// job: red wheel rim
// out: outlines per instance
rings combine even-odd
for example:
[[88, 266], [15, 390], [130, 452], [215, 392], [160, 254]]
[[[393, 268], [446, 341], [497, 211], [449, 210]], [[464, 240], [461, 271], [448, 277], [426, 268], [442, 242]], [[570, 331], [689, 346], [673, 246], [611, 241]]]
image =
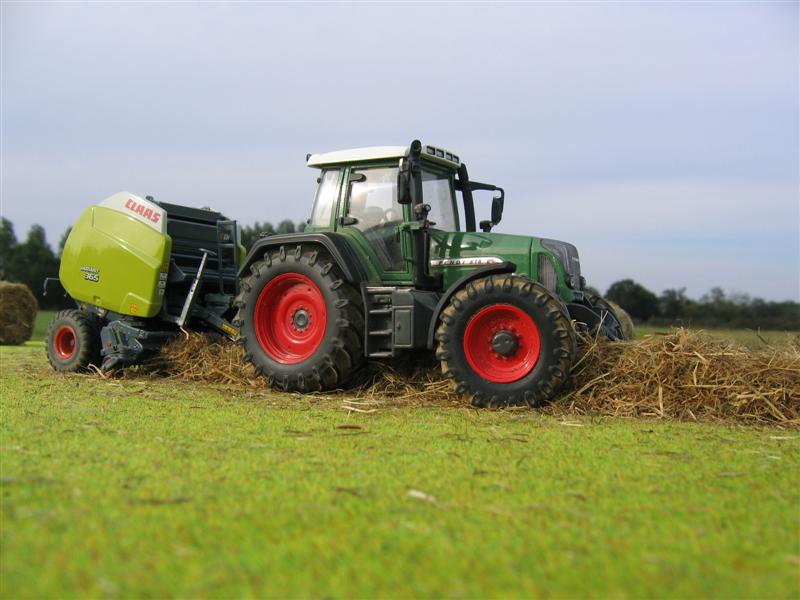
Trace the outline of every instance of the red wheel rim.
[[74, 329], [67, 325], [62, 325], [55, 332], [53, 344], [55, 352], [58, 358], [62, 360], [68, 360], [74, 355], [76, 348], [76, 337]]
[[322, 341], [326, 330], [327, 316], [325, 300], [318, 286], [304, 275], [296, 273], [287, 273], [274, 277], [261, 291], [256, 304], [254, 318], [256, 337], [262, 349], [275, 361], [284, 364], [294, 364], [304, 361], [314, 354]]
[[[508, 383], [516, 381], [528, 375], [537, 363], [541, 348], [538, 328], [530, 316], [518, 307], [507, 304], [495, 304], [482, 309], [473, 316], [467, 325], [464, 337], [464, 349], [466, 358], [471, 368], [482, 378], [495, 383]], [[495, 351], [492, 342], [496, 335], [504, 331], [516, 341], [516, 350], [506, 355]]]

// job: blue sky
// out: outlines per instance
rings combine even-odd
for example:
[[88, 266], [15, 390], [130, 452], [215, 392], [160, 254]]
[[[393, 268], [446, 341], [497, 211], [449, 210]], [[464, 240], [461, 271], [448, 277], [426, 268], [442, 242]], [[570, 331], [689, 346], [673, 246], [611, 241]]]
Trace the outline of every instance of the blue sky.
[[307, 218], [315, 174], [303, 164], [306, 153], [369, 145], [402, 145], [418, 138], [453, 149], [468, 163], [472, 177], [504, 186], [508, 195], [501, 231], [560, 238], [577, 244], [588, 281], [603, 290], [615, 280], [630, 276], [654, 291], [683, 286], [696, 298], [713, 286], [772, 299], [800, 299], [799, 3], [686, 3], [372, 4], [2, 3], [2, 215], [12, 220], [21, 239], [33, 222], [44, 225], [53, 244], [84, 207], [124, 189], [170, 202], [213, 206], [242, 222]]

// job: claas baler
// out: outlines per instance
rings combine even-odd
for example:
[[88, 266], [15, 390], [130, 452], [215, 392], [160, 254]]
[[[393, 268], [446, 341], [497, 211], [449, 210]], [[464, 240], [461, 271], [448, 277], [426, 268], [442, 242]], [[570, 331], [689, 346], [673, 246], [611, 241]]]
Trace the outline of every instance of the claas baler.
[[239, 331], [230, 321], [233, 300], [238, 290], [238, 268], [244, 256], [236, 222], [211, 209], [200, 209], [154, 201], [151, 197], [143, 198], [128, 192], [121, 192], [85, 209], [71, 230], [63, 250], [58, 278], [45, 281], [46, 292], [52, 293], [57, 285], [76, 302], [77, 308], [60, 311], [52, 321], [47, 336], [48, 356], [54, 368], [61, 371], [81, 370], [94, 363], [105, 370], [139, 362], [160, 349], [164, 342], [184, 330], [215, 330], [233, 339]]

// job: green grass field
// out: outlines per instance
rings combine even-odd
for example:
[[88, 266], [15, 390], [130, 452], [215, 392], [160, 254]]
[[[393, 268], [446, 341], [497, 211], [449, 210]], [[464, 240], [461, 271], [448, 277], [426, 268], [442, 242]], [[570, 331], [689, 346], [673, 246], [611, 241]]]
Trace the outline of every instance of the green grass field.
[[57, 311], [39, 311], [36, 316], [32, 338], [32, 341], [40, 341], [44, 340], [50, 322]]
[[2, 550], [0, 593], [2, 597], [452, 597], [675, 597], [798, 598], [800, 589], [800, 432], [646, 420], [573, 418], [567, 421], [526, 411], [394, 407], [366, 414], [344, 410], [341, 397], [300, 397], [244, 388], [232, 389], [166, 381], [103, 380], [90, 376], [58, 376], [48, 369], [41, 341], [18, 348], [1, 348]]
[[[704, 333], [713, 339], [724, 341], [731, 341], [753, 350], [762, 350], [772, 347], [779, 347], [786, 344], [800, 336], [800, 332], [741, 329], [703, 329]], [[649, 335], [665, 334], [670, 332], [670, 327], [654, 327], [642, 325], [636, 327], [636, 338], [641, 339]]]

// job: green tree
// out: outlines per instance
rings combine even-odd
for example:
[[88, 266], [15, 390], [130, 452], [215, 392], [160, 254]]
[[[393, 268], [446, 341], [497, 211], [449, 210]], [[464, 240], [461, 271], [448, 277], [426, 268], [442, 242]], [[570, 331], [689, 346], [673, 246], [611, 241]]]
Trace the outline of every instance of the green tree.
[[71, 231], [73, 226], [69, 226], [63, 233], [59, 241], [58, 250], [58, 255], [60, 258], [63, 253], [64, 247]]
[[18, 243], [14, 230], [13, 225], [8, 219], [2, 218], [0, 222], [0, 280], [16, 281], [15, 273], [16, 269], [14, 264], [16, 256], [16, 250]]
[[692, 302], [686, 295], [686, 287], [681, 288], [664, 290], [659, 298], [659, 312], [662, 317], [669, 319], [679, 319], [688, 317]]
[[276, 232], [280, 234], [287, 233], [295, 233], [295, 226], [294, 222], [289, 219], [285, 219], [278, 224]]
[[700, 303], [703, 307], [703, 316], [707, 319], [718, 324], [731, 324], [734, 320], [737, 314], [741, 312], [737, 306], [727, 298], [723, 289], [719, 287], [714, 287], [706, 294], [701, 297]]
[[606, 294], [608, 299], [618, 304], [630, 314], [630, 316], [639, 321], [646, 321], [651, 318], [658, 315], [659, 305], [657, 296], [652, 292], [631, 279], [626, 279], [614, 283], [610, 286]]
[[32, 225], [25, 242], [18, 245], [14, 253], [14, 261], [16, 269], [16, 280], [27, 285], [36, 297], [40, 307], [46, 307], [50, 308], [59, 306], [62, 299], [51, 296], [43, 297], [43, 282], [46, 277], [58, 277], [59, 261], [49, 245], [47, 244], [45, 230], [39, 225]]
[[268, 222], [262, 223], [257, 222], [250, 226], [243, 226], [240, 231], [241, 237], [241, 242], [248, 251], [262, 234], [274, 234], [275, 230], [272, 224]]

